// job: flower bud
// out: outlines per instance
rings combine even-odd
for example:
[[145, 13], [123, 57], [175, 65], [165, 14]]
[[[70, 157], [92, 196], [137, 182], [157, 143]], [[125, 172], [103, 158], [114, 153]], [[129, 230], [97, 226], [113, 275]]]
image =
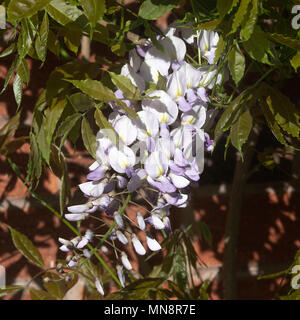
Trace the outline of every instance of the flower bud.
[[83, 254], [86, 258], [90, 259], [91, 258], [91, 254], [89, 250], [88, 249], [84, 249], [83, 252]]
[[120, 228], [124, 228], [124, 223], [121, 215], [119, 214], [121, 213], [115, 212], [114, 214], [114, 218], [117, 224]]
[[144, 219], [141, 213], [139, 212], [137, 212], [137, 219], [138, 225], [141, 230], [145, 230], [146, 226]]
[[127, 245], [128, 243], [128, 241], [125, 235], [119, 230], [117, 230], [116, 233], [116, 235], [118, 239], [122, 244]]
[[133, 234], [132, 237], [132, 241], [135, 251], [140, 255], [145, 255], [146, 251], [142, 244], [135, 234]]
[[73, 213], [69, 214], [65, 214], [65, 218], [69, 221], [80, 221], [85, 219], [90, 215], [87, 213]]
[[95, 285], [98, 292], [103, 296], [104, 296], [104, 291], [102, 286], [100, 282], [100, 280], [97, 276], [97, 278], [95, 278]]
[[132, 270], [132, 266], [128, 259], [127, 254], [124, 252], [122, 252], [121, 255], [121, 259], [122, 263], [127, 270]]
[[125, 274], [123, 270], [123, 266], [122, 266], [118, 264], [116, 267], [117, 271], [117, 274], [121, 284], [124, 289], [125, 286]]
[[147, 244], [150, 250], [153, 251], [159, 251], [161, 248], [160, 244], [158, 243], [156, 239], [153, 238], [150, 234], [146, 234], [146, 238]]
[[77, 205], [67, 207], [68, 211], [72, 213], [81, 213], [86, 211], [87, 210], [91, 209], [93, 207], [92, 203], [85, 203], [87, 204]]

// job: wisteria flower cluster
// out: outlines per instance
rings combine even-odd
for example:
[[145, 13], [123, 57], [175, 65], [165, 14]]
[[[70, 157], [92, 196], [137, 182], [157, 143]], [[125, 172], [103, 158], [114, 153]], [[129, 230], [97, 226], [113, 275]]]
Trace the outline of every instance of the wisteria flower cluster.
[[[201, 31], [196, 34], [186, 28], [171, 28], [165, 36], [158, 36], [156, 47], [149, 39], [145, 45], [137, 47], [129, 52], [129, 63], [122, 67], [121, 74], [129, 79], [141, 94], [141, 101], [131, 100], [117, 87], [115, 93], [116, 99], [120, 99], [129, 108], [136, 112], [136, 117], [129, 116], [120, 105], [113, 102], [109, 103], [111, 110], [108, 120], [112, 128], [100, 130], [97, 135], [97, 161], [90, 166], [86, 182], [79, 185], [80, 189], [89, 200], [87, 203], [68, 207], [68, 212], [64, 217], [70, 221], [82, 221], [101, 211], [114, 218], [114, 227], [108, 239], [119, 241], [124, 246], [131, 244], [138, 255], [146, 255], [146, 249], [136, 234], [125, 227], [128, 221], [145, 234], [147, 246], [151, 251], [161, 250], [161, 245], [150, 232], [155, 229], [172, 232], [169, 217], [171, 207], [185, 208], [189, 200], [190, 188], [196, 185], [204, 166], [204, 150], [212, 151], [213, 143], [203, 128], [210, 115], [209, 105], [210, 99], [208, 94], [215, 84], [221, 83], [222, 77], [213, 64], [218, 37], [216, 32]], [[66, 258], [69, 268], [76, 267], [81, 256], [90, 258], [91, 254], [86, 246], [96, 236], [92, 230], [87, 230], [83, 236], [68, 240], [59, 237], [61, 244], [60, 250], [73, 253]], [[145, 215], [136, 211], [136, 220], [129, 219], [124, 212], [120, 213], [122, 202], [120, 197], [128, 194], [140, 196], [150, 208]], [[123, 269], [131, 270], [132, 266], [125, 251], [115, 252], [119, 261], [116, 268], [120, 283], [125, 287], [125, 275]], [[187, 62], [187, 45], [196, 46], [204, 62], [198, 69]], [[100, 294], [104, 295], [101, 280], [96, 278], [95, 285]]]

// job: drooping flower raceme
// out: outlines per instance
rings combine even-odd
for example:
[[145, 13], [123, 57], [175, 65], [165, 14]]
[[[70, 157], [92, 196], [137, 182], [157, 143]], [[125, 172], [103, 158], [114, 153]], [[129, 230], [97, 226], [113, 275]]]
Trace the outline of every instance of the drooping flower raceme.
[[[125, 251], [127, 246], [131, 244], [138, 255], [145, 255], [148, 248], [151, 252], [160, 250], [161, 246], [155, 237], [155, 230], [164, 230], [171, 233], [170, 212], [171, 207], [185, 208], [189, 200], [189, 188], [197, 183], [204, 168], [204, 150], [212, 151], [213, 143], [203, 128], [206, 123], [210, 100], [208, 92], [223, 79], [213, 64], [218, 38], [216, 33], [203, 30], [197, 34], [184, 32], [171, 28], [165, 37], [161, 37], [157, 40], [161, 48], [155, 47], [149, 40], [145, 46], [129, 51], [129, 63], [122, 67], [121, 75], [127, 77], [140, 93], [141, 101], [132, 100], [119, 88], [115, 88], [115, 98], [121, 100], [136, 116], [129, 115], [123, 107], [113, 101], [109, 103], [111, 110], [108, 120], [112, 128], [100, 130], [97, 135], [96, 161], [90, 166], [87, 181], [79, 185], [80, 190], [90, 200], [86, 203], [69, 207], [65, 218], [71, 221], [80, 221], [97, 216], [98, 211], [104, 212], [115, 223], [107, 241], [111, 240], [113, 247], [115, 239], [123, 249], [114, 250], [117, 255], [116, 269], [121, 285], [125, 286], [126, 279], [123, 267], [128, 271], [133, 268]], [[76, 267], [80, 256], [92, 257], [86, 246], [95, 239], [102, 237], [89, 229], [85, 234], [70, 240], [59, 239], [62, 251], [72, 253], [67, 266]], [[120, 212], [124, 197], [129, 194], [143, 200], [145, 209], [137, 211], [135, 221], [127, 217], [125, 212]], [[199, 67], [191, 64], [186, 56], [187, 48], [186, 43], [197, 45], [206, 64]], [[103, 295], [103, 287], [99, 278], [95, 275], [95, 288]], [[128, 223], [132, 224], [130, 230], [126, 227]]]

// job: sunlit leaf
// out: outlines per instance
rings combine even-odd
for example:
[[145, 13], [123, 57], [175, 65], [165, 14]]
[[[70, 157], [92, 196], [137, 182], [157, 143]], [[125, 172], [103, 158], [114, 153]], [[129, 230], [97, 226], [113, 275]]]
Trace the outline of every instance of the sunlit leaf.
[[263, 63], [267, 64], [271, 64], [270, 63], [268, 56], [268, 52], [270, 52], [270, 45], [266, 35], [261, 29], [259, 26], [255, 25], [254, 30], [249, 40], [244, 42], [243, 41], [243, 46], [251, 58]]
[[297, 71], [297, 70], [300, 66], [300, 50], [299, 50], [296, 55], [294, 55], [292, 59], [290, 61], [291, 64], [295, 70], [296, 73]]
[[15, 246], [28, 260], [40, 267], [44, 269], [45, 265], [41, 255], [37, 248], [34, 245], [31, 240], [30, 240], [23, 234], [19, 232], [11, 227], [7, 225], [11, 233], [12, 239]]
[[113, 92], [108, 88], [104, 86], [101, 82], [96, 80], [87, 79], [85, 80], [72, 80], [68, 81], [70, 82], [76, 87], [89, 96], [97, 100], [104, 102], [108, 102], [116, 100], [116, 98]]
[[255, 25], [257, 20], [258, 14], [258, 1], [260, 0], [255, 0], [251, 1], [251, 7], [252, 5], [250, 12], [248, 11], [247, 15], [242, 24], [242, 27], [240, 35], [245, 40], [249, 40], [254, 30]]
[[233, 46], [230, 51], [228, 55], [228, 62], [231, 75], [233, 79], [237, 86], [244, 75], [245, 67], [245, 58], [238, 46]]
[[122, 75], [118, 75], [112, 72], [109, 72], [112, 82], [123, 92], [126, 97], [127, 98], [131, 100], [137, 100], [141, 98], [140, 92], [138, 88], [134, 85], [133, 84], [129, 78]]
[[45, 110], [44, 115], [43, 121], [38, 137], [38, 143], [43, 156], [46, 162], [49, 163], [50, 150], [53, 134], [55, 130], [57, 123], [60, 118], [63, 111], [65, 107], [67, 102], [66, 99], [60, 100], [54, 99], [52, 105], [48, 108]]
[[14, 52], [16, 48], [16, 43], [14, 42], [12, 43], [5, 49], [0, 53], [0, 58], [2, 58], [8, 56]]
[[15, 76], [13, 84], [13, 90], [15, 99], [18, 106], [19, 108], [21, 103], [22, 98], [23, 88], [23, 82], [21, 78], [18, 73]]
[[241, 153], [242, 151], [242, 147], [246, 142], [251, 131], [252, 127], [252, 117], [248, 109], [246, 109], [238, 118], [232, 126], [231, 129], [230, 134], [231, 142], [236, 149]]
[[52, 18], [59, 23], [64, 26], [65, 25], [76, 20], [77, 19], [81, 16], [83, 12], [76, 7], [75, 5], [69, 4], [64, 0], [52, 0], [51, 2], [46, 8], [47, 11]]
[[105, 0], [79, 0], [79, 2], [82, 6], [84, 10], [84, 11], [88, 18], [92, 28], [96, 28], [95, 27], [97, 23], [103, 16], [105, 12]]
[[232, 33], [236, 31], [237, 29], [241, 24], [247, 11], [249, 4], [252, 1], [250, 0], [241, 0], [239, 7], [234, 17], [234, 18], [232, 26]]
[[227, 13], [230, 13], [232, 9], [236, 6], [239, 1], [240, 0], [217, 0], [217, 8], [219, 13], [222, 19]]
[[151, 20], [155, 20], [159, 18], [171, 10], [178, 5], [179, 1], [177, 0], [159, 0], [161, 1], [155, 0], [145, 0], [142, 4], [139, 9], [139, 16], [143, 18], [144, 19]]
[[28, 65], [26, 59], [21, 59], [18, 61], [17, 70], [18, 70], [17, 72], [21, 78], [24, 83], [28, 84], [30, 75], [29, 72]]
[[48, 41], [49, 25], [48, 14], [45, 12], [42, 23], [40, 27], [39, 33], [37, 35], [35, 42], [35, 48], [37, 55], [41, 61], [45, 62], [47, 51], [47, 45]]
[[15, 20], [19, 20], [25, 17], [28, 17], [33, 15], [44, 8], [51, 0], [12, 0], [9, 2], [7, 14], [8, 12], [8, 20], [12, 21]]
[[82, 119], [82, 124], [81, 128], [82, 138], [85, 146], [89, 153], [96, 159], [96, 154], [95, 152], [97, 143], [96, 142], [96, 138], [91, 128], [87, 119], [85, 118]]
[[300, 40], [286, 36], [281, 34], [273, 33], [268, 33], [267, 36], [272, 40], [278, 43], [286, 46], [296, 50], [300, 50]]

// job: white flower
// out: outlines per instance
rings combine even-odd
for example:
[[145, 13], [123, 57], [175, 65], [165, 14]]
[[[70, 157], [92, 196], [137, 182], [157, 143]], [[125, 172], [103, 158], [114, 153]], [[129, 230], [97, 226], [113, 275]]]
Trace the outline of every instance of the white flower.
[[151, 215], [153, 226], [154, 224], [155, 229], [161, 230], [166, 228], [165, 227], [165, 226], [158, 214], [154, 213], [151, 214]]
[[125, 173], [127, 169], [134, 166], [135, 164], [135, 155], [133, 151], [129, 147], [125, 146], [123, 146], [122, 151], [119, 150], [115, 147], [112, 148], [109, 153], [109, 157], [110, 163], [112, 167], [116, 172], [121, 173]]
[[207, 60], [209, 64], [213, 64], [215, 56], [215, 53], [219, 39], [219, 37], [217, 33], [213, 31], [202, 30], [199, 32], [198, 39], [198, 45], [200, 49], [201, 53], [201, 55], [205, 57]]

